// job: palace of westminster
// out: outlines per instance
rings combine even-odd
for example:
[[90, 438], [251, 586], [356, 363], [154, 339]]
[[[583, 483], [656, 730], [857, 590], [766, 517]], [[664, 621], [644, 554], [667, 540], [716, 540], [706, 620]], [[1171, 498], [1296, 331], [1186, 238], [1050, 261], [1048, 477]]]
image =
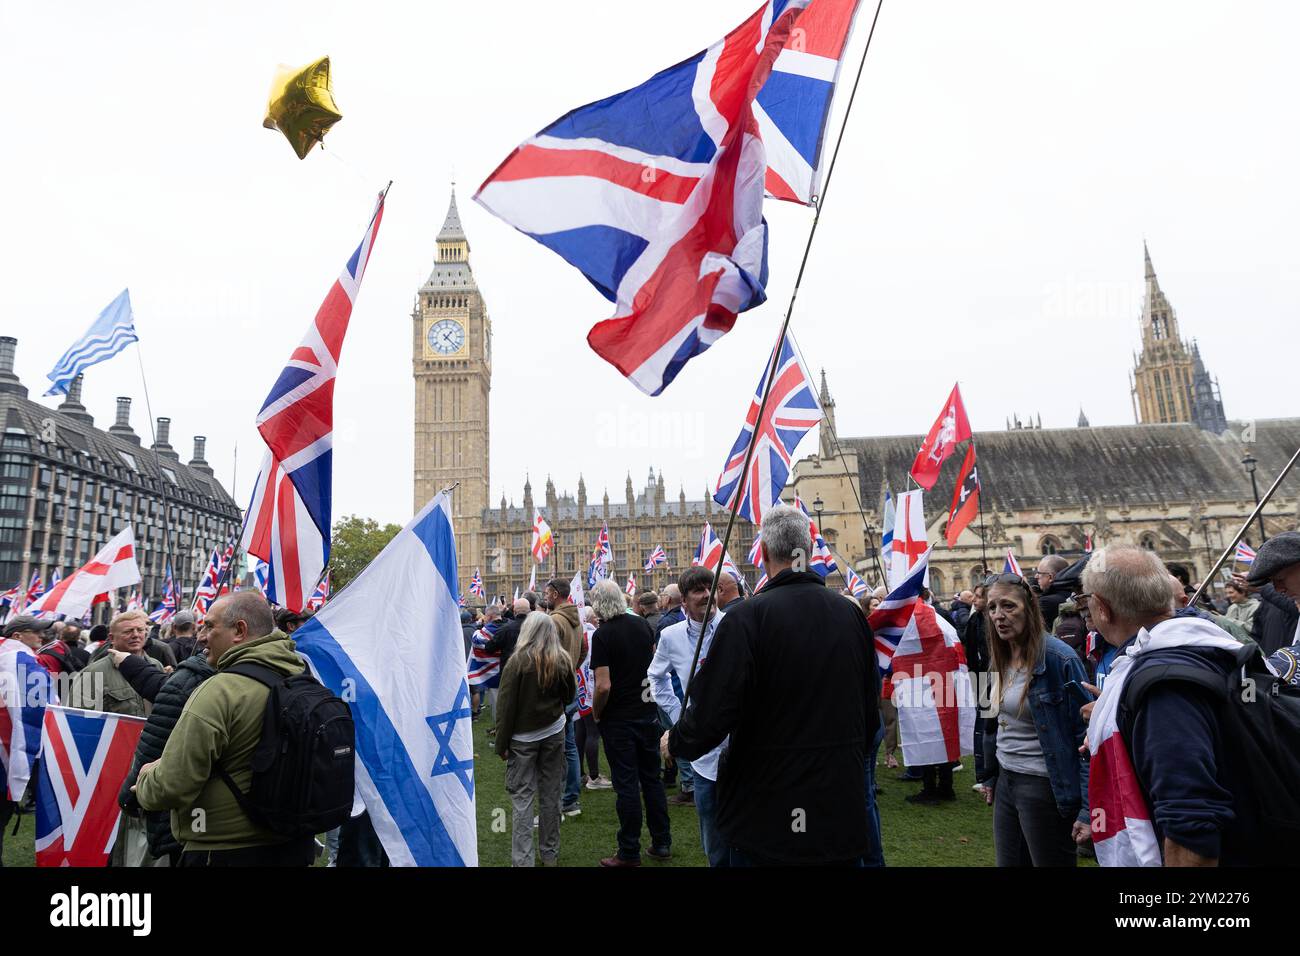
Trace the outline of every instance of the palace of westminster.
[[[1087, 535], [1099, 546], [1121, 542], [1139, 544], [1204, 574], [1253, 507], [1252, 470], [1265, 488], [1300, 445], [1300, 418], [1228, 422], [1218, 390], [1194, 342], [1188, 346], [1147, 253], [1140, 351], [1131, 375], [1137, 425], [1091, 427], [1081, 411], [1077, 427], [1053, 430], [1015, 420], [1004, 431], [976, 433], [988, 564], [999, 570], [1009, 549], [1027, 571], [1042, 554], [1083, 555]], [[707, 521], [721, 538], [727, 515], [708, 495], [689, 501], [684, 491], [669, 499], [663, 474], [652, 471], [639, 489], [629, 475], [621, 499], [589, 499], [583, 477], [577, 476], [577, 496], [558, 495], [551, 479], [538, 497], [526, 480], [521, 506], [489, 499], [491, 320], [469, 264], [470, 249], [453, 193], [430, 276], [418, 292], [412, 319], [414, 409], [414, 506], [417, 511], [442, 487], [458, 482], [452, 496], [462, 594], [477, 567], [488, 595], [507, 594], [527, 584], [534, 563], [530, 553], [534, 508], [540, 509], [556, 535], [556, 551], [537, 571], [537, 582], [585, 569], [602, 523], [608, 523], [615, 563], [612, 575], [621, 584], [632, 571], [640, 588], [661, 588], [689, 565]], [[836, 407], [823, 374], [819, 392], [824, 414], [818, 450], [796, 461], [784, 498], [799, 496], [811, 510], [820, 506], [820, 528], [838, 560], [848, 560], [872, 585], [881, 583], [877, 550], [887, 479], [904, 480], [922, 435], [833, 439]], [[978, 521], [950, 548], [940, 543], [931, 555], [931, 587], [941, 596], [980, 580], [983, 563]], [[925, 515], [929, 541], [941, 543], [958, 468], [951, 462], [926, 498]], [[1296, 528], [1300, 499], [1294, 484], [1281, 488], [1264, 515], [1268, 535]], [[728, 550], [752, 585], [760, 573], [746, 561], [756, 528], [740, 519]], [[669, 564], [646, 574], [645, 557], [658, 545], [666, 550]], [[867, 521], [866, 530], [856, 500], [860, 496]], [[843, 584], [837, 573], [827, 583]]]

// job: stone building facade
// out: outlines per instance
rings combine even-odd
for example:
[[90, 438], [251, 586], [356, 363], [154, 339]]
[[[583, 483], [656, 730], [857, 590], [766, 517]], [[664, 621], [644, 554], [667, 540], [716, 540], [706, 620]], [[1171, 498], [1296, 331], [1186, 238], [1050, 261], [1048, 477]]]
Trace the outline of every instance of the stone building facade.
[[146, 448], [130, 424], [131, 398], [118, 397], [116, 421], [106, 430], [99, 430], [81, 402], [83, 382], [80, 376], [55, 410], [32, 400], [13, 371], [17, 339], [0, 337], [0, 508], [0, 591], [19, 583], [25, 588], [35, 570], [46, 584], [57, 568], [64, 576], [82, 565], [129, 522], [134, 526], [137, 559], [142, 575], [141, 594], [151, 604], [160, 598], [168, 554], [178, 583], [190, 596], [213, 550], [240, 530], [241, 513], [204, 458], [207, 438], [195, 435], [193, 457], [185, 464], [169, 442], [171, 421], [158, 418], [155, 444]]

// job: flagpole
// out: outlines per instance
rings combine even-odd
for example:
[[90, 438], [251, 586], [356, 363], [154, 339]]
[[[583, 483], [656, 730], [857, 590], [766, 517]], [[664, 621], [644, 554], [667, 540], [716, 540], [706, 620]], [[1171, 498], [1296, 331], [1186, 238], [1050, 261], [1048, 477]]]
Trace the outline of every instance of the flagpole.
[[986, 576], [989, 572], [987, 561], [985, 529], [982, 503], [982, 481], [977, 488], [977, 505], [979, 510], [980, 528], [981, 554], [983, 572]]
[[1210, 587], [1213, 578], [1227, 561], [1230, 555], [1234, 555], [1237, 546], [1249, 529], [1250, 525], [1261, 513], [1285, 478], [1300, 459], [1300, 448], [1295, 453], [1283, 469], [1242, 526], [1238, 531], [1218, 560], [1204, 577], [1196, 592], [1189, 601], [1189, 605], [1194, 607], [1207, 587]]
[[744, 495], [746, 478], [752, 459], [758, 435], [758, 424], [762, 421], [791, 321], [794, 307], [808, 261], [849, 119], [860, 83], [883, 1], [878, 0], [875, 12], [829, 165], [821, 195], [812, 197], [815, 213], [777, 342], [772, 354], [753, 430], [747, 443], [746, 452], [722, 542], [722, 556], [712, 582], [699, 637], [696, 641], [690, 670], [684, 693], [683, 708], [689, 703], [691, 686], [697, 669], [703, 641], [716, 600], [717, 588], [740, 505]]
[[155, 425], [139, 339], [138, 335], [135, 341], [138, 364], [140, 371], [151, 437], [151, 449], [158, 474], [158, 479], [163, 505], [164, 549], [164, 567], [171, 563], [172, 553], [170, 526], [170, 507], [167, 492], [167, 479], [163, 472], [156, 439]]

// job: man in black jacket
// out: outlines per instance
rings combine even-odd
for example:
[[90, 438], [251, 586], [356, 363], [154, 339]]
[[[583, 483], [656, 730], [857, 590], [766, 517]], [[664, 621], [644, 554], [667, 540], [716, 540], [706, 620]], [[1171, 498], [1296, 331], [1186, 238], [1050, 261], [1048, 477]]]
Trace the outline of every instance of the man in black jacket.
[[1043, 555], [1032, 575], [1034, 588], [1037, 593], [1045, 627], [1051, 632], [1058, 614], [1060, 605], [1071, 597], [1073, 589], [1067, 582], [1056, 583], [1056, 577], [1071, 565], [1066, 559], [1056, 554]]
[[[487, 643], [485, 649], [488, 654], [500, 653], [499, 673], [503, 673], [520, 635], [524, 621], [530, 611], [528, 600], [521, 598], [513, 602], [511, 614]], [[582, 663], [575, 662], [575, 667]]]
[[717, 780], [717, 825], [730, 847], [731, 866], [856, 863], [870, 850], [864, 763], [879, 723], [879, 677], [866, 621], [855, 605], [825, 587], [822, 577], [806, 568], [812, 546], [806, 514], [784, 504], [768, 511], [762, 522], [762, 556], [770, 578], [763, 591], [735, 608], [718, 626], [706, 664], [696, 673], [686, 711], [660, 744], [667, 755], [697, 760], [731, 734]]

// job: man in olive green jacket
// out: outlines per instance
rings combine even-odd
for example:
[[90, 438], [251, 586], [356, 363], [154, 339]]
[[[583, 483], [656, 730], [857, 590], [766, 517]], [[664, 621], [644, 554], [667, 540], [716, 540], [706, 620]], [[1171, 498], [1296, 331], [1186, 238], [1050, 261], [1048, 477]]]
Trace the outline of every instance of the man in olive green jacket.
[[275, 628], [272, 612], [264, 598], [254, 591], [240, 591], [216, 601], [208, 612], [203, 626], [208, 638], [208, 660], [218, 671], [191, 694], [159, 759], [142, 766], [135, 789], [139, 804], [146, 810], [171, 809], [171, 829], [183, 846], [181, 866], [311, 865], [315, 841], [309, 837], [288, 841], [249, 818], [215, 768], [219, 762], [245, 794], [251, 785], [251, 757], [261, 737], [263, 716], [270, 690], [258, 680], [228, 671], [234, 663], [254, 662], [290, 676], [306, 669], [291, 639]]

